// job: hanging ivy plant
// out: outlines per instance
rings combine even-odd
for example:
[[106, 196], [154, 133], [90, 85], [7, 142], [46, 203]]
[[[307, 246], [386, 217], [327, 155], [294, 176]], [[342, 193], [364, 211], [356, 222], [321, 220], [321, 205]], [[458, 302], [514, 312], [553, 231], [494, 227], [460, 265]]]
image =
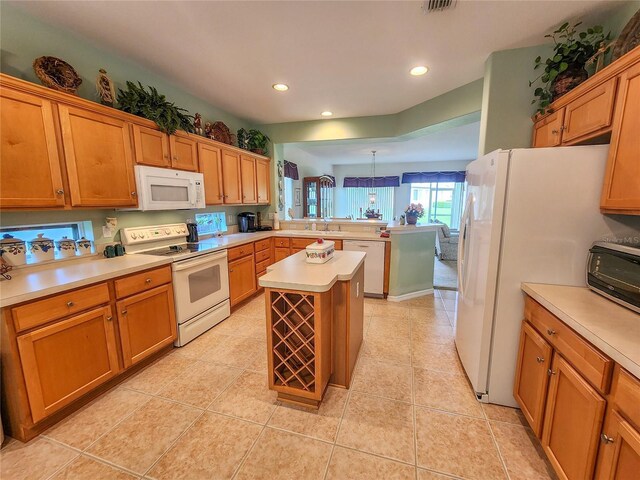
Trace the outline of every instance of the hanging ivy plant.
[[149, 92], [139, 81], [137, 85], [132, 82], [126, 81], [127, 89], [125, 90], [119, 89], [117, 99], [120, 109], [126, 112], [154, 121], [161, 131], [171, 135], [180, 129], [190, 133], [194, 133], [193, 120], [193, 116], [187, 114], [185, 109], [176, 107], [174, 103], [167, 101], [165, 96], [161, 94], [154, 87], [148, 86]]

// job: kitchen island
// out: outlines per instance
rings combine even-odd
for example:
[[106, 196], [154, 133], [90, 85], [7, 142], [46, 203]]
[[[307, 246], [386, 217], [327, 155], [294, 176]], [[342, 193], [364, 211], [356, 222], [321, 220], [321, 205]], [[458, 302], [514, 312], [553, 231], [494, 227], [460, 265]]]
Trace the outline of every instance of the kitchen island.
[[306, 262], [306, 251], [301, 251], [267, 268], [267, 273], [259, 279], [259, 285], [265, 288], [269, 388], [277, 392], [279, 400], [291, 403], [317, 408], [321, 402], [328, 384], [348, 388], [363, 337], [363, 310], [364, 266], [365, 252], [336, 251], [333, 258], [323, 264], [310, 264]]

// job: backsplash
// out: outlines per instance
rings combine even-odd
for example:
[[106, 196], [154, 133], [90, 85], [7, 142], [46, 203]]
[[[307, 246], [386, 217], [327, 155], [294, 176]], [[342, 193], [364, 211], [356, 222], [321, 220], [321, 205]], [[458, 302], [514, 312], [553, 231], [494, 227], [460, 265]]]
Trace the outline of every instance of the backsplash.
[[[249, 205], [245, 206], [209, 207], [205, 209], [143, 212], [135, 211], [122, 211], [110, 209], [90, 210], [80, 210], [20, 211], [2, 212], [0, 219], [0, 227], [4, 228], [12, 226], [66, 222], [91, 221], [96, 248], [100, 245], [120, 241], [119, 230], [123, 228], [150, 225], [177, 223], [185, 222], [189, 218], [194, 218], [196, 213], [217, 212], [224, 212], [227, 216], [227, 223], [230, 233], [237, 231], [237, 214], [244, 211], [261, 212], [263, 219], [263, 225], [272, 223], [268, 219], [269, 206], [262, 206]], [[107, 238], [103, 237], [102, 227], [105, 223], [106, 217], [116, 217], [118, 222], [116, 232], [113, 238]]]

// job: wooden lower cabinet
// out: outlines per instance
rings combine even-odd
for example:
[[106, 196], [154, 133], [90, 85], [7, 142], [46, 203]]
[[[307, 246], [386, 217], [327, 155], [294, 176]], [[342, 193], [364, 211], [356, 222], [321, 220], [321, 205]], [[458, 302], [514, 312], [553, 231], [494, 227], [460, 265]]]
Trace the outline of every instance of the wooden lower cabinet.
[[614, 409], [609, 409], [601, 438], [598, 469], [595, 479], [600, 480], [630, 480], [637, 479], [640, 474], [640, 432], [628, 422]]
[[274, 250], [274, 261], [277, 262], [286, 258], [291, 254], [290, 248], [288, 246], [286, 247], [275, 247]]
[[229, 262], [229, 279], [230, 301], [232, 307], [252, 295], [256, 292], [256, 276], [254, 255], [252, 254], [245, 257]]
[[177, 331], [172, 286], [168, 284], [132, 296], [117, 302], [118, 317], [124, 365], [128, 367], [137, 363], [166, 346], [171, 345], [176, 338]]
[[580, 376], [580, 374], [559, 355], [555, 352], [550, 373], [551, 378], [549, 386], [542, 440], [543, 449], [561, 479], [591, 479], [593, 476], [606, 402], [604, 398]]
[[549, 379], [548, 371], [551, 365], [552, 347], [525, 321], [522, 326], [514, 390], [514, 397], [521, 407], [523, 413], [536, 436], [541, 438], [545, 403]]
[[103, 306], [17, 337], [17, 341], [32, 419], [34, 423], [50, 415], [116, 375], [119, 370], [111, 306]]

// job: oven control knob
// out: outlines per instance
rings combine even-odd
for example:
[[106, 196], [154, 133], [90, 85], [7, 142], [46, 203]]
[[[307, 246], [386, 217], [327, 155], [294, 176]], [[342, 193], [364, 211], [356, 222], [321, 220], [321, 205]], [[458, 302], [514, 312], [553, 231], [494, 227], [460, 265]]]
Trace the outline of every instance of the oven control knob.
[[164, 231], [166, 235], [169, 235], [171, 233], [170, 229], [165, 229]]
[[139, 238], [142, 239], [146, 238], [146, 234], [143, 232], [139, 234]]
[[135, 239], [139, 236], [135, 233], [132, 233], [131, 236], [132, 239]]

